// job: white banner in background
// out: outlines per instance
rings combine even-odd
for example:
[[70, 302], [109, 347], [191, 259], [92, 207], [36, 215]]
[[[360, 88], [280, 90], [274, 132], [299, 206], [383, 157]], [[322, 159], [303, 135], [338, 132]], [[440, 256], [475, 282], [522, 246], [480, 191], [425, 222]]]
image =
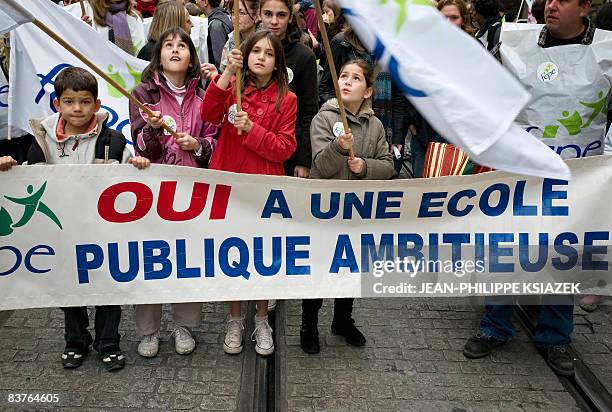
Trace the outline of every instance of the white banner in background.
[[[154, 165], [142, 172], [129, 165], [19, 166], [0, 174], [0, 310], [34, 307], [172, 302], [318, 298], [371, 296], [381, 290], [385, 272], [403, 273], [401, 285], [409, 296], [440, 296], [435, 289], [409, 291], [402, 285], [414, 282], [413, 288], [424, 284], [449, 285], [451, 280], [478, 284], [487, 282], [533, 284], [573, 285], [567, 293], [592, 293], [612, 296], [609, 249], [612, 214], [604, 211], [612, 202], [612, 162], [610, 155], [569, 161], [574, 178], [571, 182], [518, 176], [500, 172], [432, 179], [384, 181], [331, 181], [237, 174], [192, 168]], [[413, 258], [412, 263], [441, 260], [443, 247], [452, 249], [450, 271], [445, 263], [434, 271], [425, 268], [397, 269], [398, 260]], [[443, 296], [487, 295], [504, 293], [498, 289], [450, 290], [446, 285]], [[560, 293], [556, 286], [545, 293]]]
[[[62, 69], [72, 66], [82, 67], [90, 71], [84, 64], [39, 29], [29, 22], [19, 27], [11, 33], [11, 53], [9, 103], [9, 124], [30, 132], [29, 119], [46, 117], [54, 112], [52, 102], [55, 97], [53, 84], [56, 77]], [[103, 39], [89, 26], [60, 7], [49, 1], [23, 0], [23, 5], [34, 15], [130, 92], [140, 83], [141, 73], [148, 63], [128, 54], [113, 44]], [[130, 141], [130, 132], [128, 100], [115, 89], [98, 77], [99, 95], [103, 109], [110, 113], [108, 126], [122, 133]]]

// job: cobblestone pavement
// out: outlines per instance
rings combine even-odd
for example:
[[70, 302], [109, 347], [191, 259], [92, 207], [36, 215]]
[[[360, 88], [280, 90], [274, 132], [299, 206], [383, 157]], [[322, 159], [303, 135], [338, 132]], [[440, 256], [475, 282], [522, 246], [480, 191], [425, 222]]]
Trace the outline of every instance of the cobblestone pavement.
[[[483, 308], [403, 299], [361, 299], [355, 303], [355, 319], [369, 340], [365, 348], [348, 347], [343, 340], [330, 334], [332, 300], [326, 300], [320, 315], [321, 354], [305, 355], [299, 347], [300, 301], [286, 301], [279, 306], [278, 353], [278, 409], [292, 411], [391, 411], [395, 410], [454, 411], [486, 411], [577, 410], [577, 405], [546, 365], [521, 329], [515, 339], [486, 359], [468, 360], [460, 353], [464, 342], [476, 330]], [[105, 371], [92, 352], [80, 369], [68, 371], [62, 369], [59, 356], [63, 348], [63, 313], [58, 309], [17, 310], [9, 317], [0, 313], [0, 404], [0, 410], [26, 408], [62, 407], [66, 409], [115, 410], [126, 408], [157, 410], [236, 410], [244, 399], [244, 392], [253, 378], [247, 375], [253, 364], [248, 351], [236, 357], [223, 354], [222, 344], [227, 308], [225, 304], [203, 304], [203, 324], [195, 330], [198, 346], [190, 357], [175, 354], [170, 334], [172, 327], [169, 310], [165, 308], [160, 356], [145, 360], [135, 353], [139, 338], [135, 335], [132, 308], [125, 307], [121, 325], [122, 345], [128, 364], [124, 370], [112, 374]], [[603, 306], [600, 310], [590, 315], [576, 308], [574, 346], [603, 383], [611, 388], [612, 306]], [[58, 394], [58, 403], [8, 404], [9, 393]]]
[[[228, 309], [225, 303], [203, 305], [203, 322], [201, 327], [194, 330], [199, 345], [191, 356], [182, 356], [175, 353], [173, 340], [170, 339], [171, 327], [169, 309], [165, 307], [162, 329], [162, 342], [159, 355], [152, 359], [145, 359], [139, 356], [136, 351], [139, 339], [135, 332], [132, 308], [124, 307], [121, 328], [123, 350], [127, 357], [127, 365], [123, 370], [112, 373], [105, 371], [96, 357], [92, 351], [81, 367], [75, 370], [64, 370], [61, 365], [60, 355], [64, 348], [63, 333], [63, 313], [58, 309], [47, 309], [15, 311], [0, 329], [0, 410], [9, 410], [25, 407], [37, 409], [52, 406], [70, 409], [83, 408], [94, 410], [102, 409], [137, 408], [143, 410], [235, 410], [239, 401], [242, 371], [245, 354], [230, 356], [224, 354], [222, 347], [226, 317]], [[58, 394], [58, 403], [8, 404], [9, 393], [46, 394]]]
[[355, 300], [355, 321], [369, 340], [364, 348], [348, 347], [342, 338], [331, 335], [332, 300], [326, 300], [320, 314], [321, 354], [308, 356], [299, 348], [300, 305], [298, 301], [287, 302], [281, 311], [285, 335], [279, 339], [286, 345], [278, 345], [281, 351], [280, 374], [287, 383], [281, 395], [282, 406], [288, 411], [358, 411], [402, 411], [413, 410], [436, 411], [528, 411], [535, 410], [558, 411], [577, 410], [576, 402], [546, 365], [522, 330], [513, 341], [497, 350], [488, 359], [466, 360], [461, 351], [466, 339], [473, 336], [483, 310], [479, 307], [453, 306], [422, 301], [389, 298]]
[[595, 375], [602, 384], [612, 393], [612, 302], [607, 300], [606, 305], [600, 305], [598, 310], [592, 313], [588, 313], [576, 306], [574, 319], [575, 327], [573, 338], [573, 346], [581, 355], [584, 362]]

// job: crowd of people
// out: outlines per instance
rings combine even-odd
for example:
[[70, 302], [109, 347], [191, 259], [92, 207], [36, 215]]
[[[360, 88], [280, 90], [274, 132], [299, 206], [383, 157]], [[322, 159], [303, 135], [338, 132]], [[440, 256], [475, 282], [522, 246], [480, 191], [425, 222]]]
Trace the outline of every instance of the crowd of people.
[[[91, 72], [77, 67], [64, 69], [54, 81], [56, 113], [47, 118], [31, 120], [32, 135], [0, 150], [0, 170], [6, 171], [20, 164], [111, 164], [128, 163], [145, 170], [151, 163], [300, 178], [354, 180], [387, 180], [398, 176], [409, 153], [413, 177], [432, 176], [422, 168], [434, 145], [446, 142], [395, 87], [388, 72], [382, 71], [333, 0], [321, 1], [325, 27], [318, 27], [313, 0], [213, 0], [88, 0], [81, 20], [98, 31], [101, 37], [133, 55], [150, 62], [142, 74], [142, 82], [132, 94], [151, 109], [151, 116], [129, 102], [131, 133], [135, 155], [131, 155], [124, 136], [106, 126], [108, 115], [99, 111], [98, 84]], [[602, 7], [594, 24], [588, 17], [590, 0], [548, 0], [536, 3], [533, 14], [544, 24], [532, 49], [536, 55], [554, 47], [560, 54], [577, 46], [590, 48], [597, 31], [610, 28], [610, 4]], [[106, 369], [118, 370], [126, 364], [119, 337], [120, 306], [97, 306], [95, 316], [95, 339], [90, 333], [86, 307], [64, 308], [66, 345], [61, 357], [64, 368], [78, 368], [93, 345]], [[516, 20], [520, 3], [510, 7], [495, 0], [441, 0], [435, 5], [448, 21], [479, 42], [504, 65], [502, 22]], [[574, 363], [567, 351], [573, 326], [573, 302], [562, 305], [542, 305], [535, 341], [555, 371], [564, 375], [573, 375]], [[489, 299], [478, 333], [465, 344], [464, 355], [479, 359], [513, 338], [512, 299]], [[197, 346], [191, 329], [201, 324], [201, 302], [173, 304], [173, 333], [176, 353], [187, 355]], [[159, 351], [162, 304], [135, 306], [136, 329], [142, 337], [137, 354], [154, 358]], [[353, 320], [353, 299], [343, 298], [334, 301], [332, 332], [345, 338], [349, 345], [364, 346], [367, 340]], [[318, 298], [302, 301], [301, 348], [311, 355], [319, 352], [318, 314], [323, 301]], [[274, 352], [274, 340], [267, 316], [277, 303], [272, 300], [257, 301], [253, 339], [257, 353], [266, 356]], [[244, 348], [244, 322], [240, 302], [231, 302], [223, 348], [229, 354], [239, 354]], [[207, 41], [198, 48], [190, 36], [195, 16], [207, 16]], [[532, 104], [549, 93], [544, 82], [528, 86], [533, 97], [523, 116], [530, 117]], [[337, 68], [340, 96], [335, 96], [329, 57]], [[340, 126], [339, 98], [347, 110], [348, 131]], [[324, 29], [331, 40], [331, 57], [324, 53], [321, 38]], [[238, 75], [243, 86], [241, 108], [237, 108], [236, 89]], [[605, 127], [601, 131], [601, 144], [588, 155], [604, 154]], [[584, 306], [593, 310], [598, 297], [588, 296]], [[239, 30], [242, 44], [234, 44], [233, 30]], [[574, 92], [570, 81], [562, 92], [570, 97]], [[239, 16], [232, 16], [234, 1], [239, 1]], [[486, 168], [472, 167], [469, 173], [484, 172]], [[152, 18], [146, 31], [142, 18]], [[575, 62], [578, 71], [587, 62]], [[543, 6], [541, 15], [535, 12], [538, 5]], [[2, 67], [8, 75], [6, 58]]]

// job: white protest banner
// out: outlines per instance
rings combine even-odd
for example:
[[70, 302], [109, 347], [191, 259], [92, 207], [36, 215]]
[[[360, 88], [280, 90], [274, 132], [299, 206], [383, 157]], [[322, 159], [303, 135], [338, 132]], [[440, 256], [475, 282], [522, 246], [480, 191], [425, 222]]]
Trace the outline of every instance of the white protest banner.
[[[11, 33], [11, 52], [9, 102], [9, 123], [24, 130], [30, 130], [29, 122], [30, 118], [41, 118], [49, 116], [54, 110], [52, 102], [55, 98], [53, 84], [56, 77], [62, 69], [72, 66], [88, 67], [32, 24], [24, 24]], [[58, 6], [48, 1], [24, 0], [24, 4], [36, 17], [96, 64], [127, 90], [132, 91], [140, 82], [141, 73], [148, 63], [129, 55], [113, 44], [103, 39], [90, 27]], [[115, 89], [98, 77], [99, 97], [102, 103], [102, 108], [110, 114], [108, 126], [121, 132], [129, 140], [130, 132], [128, 100]]]
[[518, 82], [481, 46], [461, 30], [445, 21], [429, 0], [375, 1], [339, 0], [342, 9], [362, 41], [382, 67], [391, 74], [394, 81], [420, 112], [437, 131], [452, 143], [465, 150], [474, 162], [497, 169], [535, 176], [569, 179], [569, 171], [561, 159], [543, 144], [512, 122], [529, 100], [529, 95]]
[[[609, 249], [612, 215], [601, 210], [612, 203], [612, 190], [601, 190], [612, 185], [612, 157], [601, 156], [569, 161], [575, 179], [568, 181], [522, 177], [502, 172], [432, 179], [384, 181], [329, 181], [228, 173], [194, 168], [154, 165], [142, 172], [129, 165], [19, 166], [0, 174], [0, 310], [33, 307], [171, 302], [378, 296], [385, 293], [406, 296], [458, 296], [495, 294], [586, 293], [612, 295]], [[400, 274], [401, 282], [390, 281]]]

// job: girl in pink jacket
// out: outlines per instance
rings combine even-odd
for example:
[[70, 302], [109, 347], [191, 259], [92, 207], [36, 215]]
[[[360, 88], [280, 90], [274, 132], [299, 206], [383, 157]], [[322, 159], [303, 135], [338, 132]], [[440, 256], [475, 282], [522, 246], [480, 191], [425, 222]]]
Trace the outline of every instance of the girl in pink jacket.
[[[130, 118], [135, 152], [155, 163], [206, 168], [213, 151], [213, 140], [217, 132], [217, 127], [203, 121], [200, 116], [200, 112], [203, 100], [203, 90], [199, 88], [200, 78], [200, 65], [195, 48], [189, 36], [181, 28], [172, 28], [163, 33], [155, 46], [151, 62], [143, 72], [142, 77], [143, 83], [134, 90], [133, 95], [151, 108], [155, 115], [149, 118], [130, 102]], [[138, 347], [138, 353], [144, 357], [155, 357], [159, 350], [159, 334], [162, 311], [162, 304], [152, 304], [135, 306], [135, 321], [137, 331], [144, 336]], [[196, 344], [190, 328], [199, 326], [201, 319], [201, 303], [178, 303], [173, 305], [175, 349], [178, 354], [189, 354], [194, 350]], [[178, 134], [179, 138], [174, 137], [161, 128], [164, 122]]]

